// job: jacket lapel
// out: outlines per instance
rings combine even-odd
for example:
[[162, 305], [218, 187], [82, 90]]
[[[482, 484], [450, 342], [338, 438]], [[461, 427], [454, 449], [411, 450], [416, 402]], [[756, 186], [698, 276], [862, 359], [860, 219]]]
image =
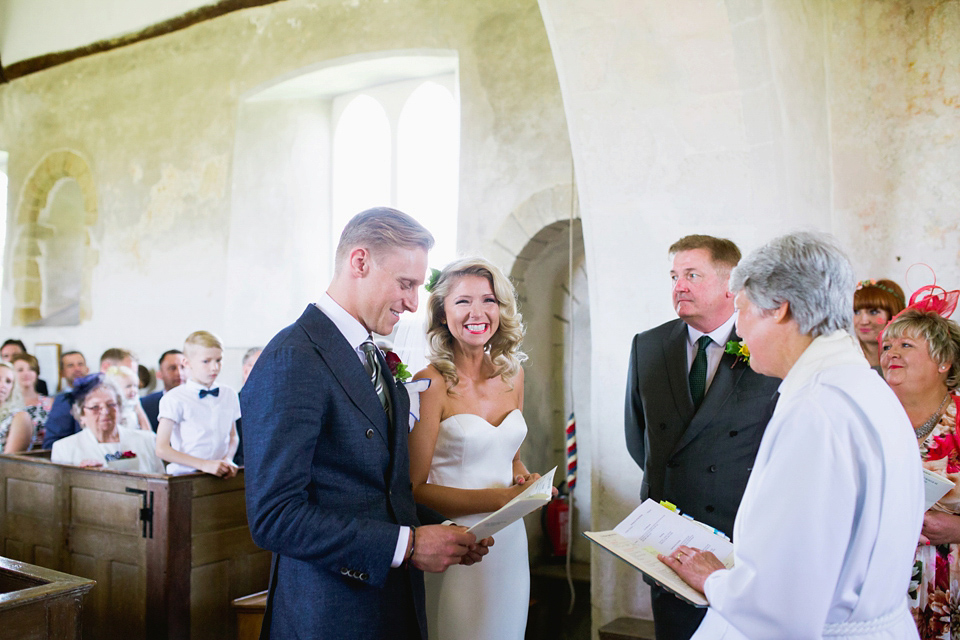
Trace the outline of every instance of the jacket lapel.
[[355, 352], [333, 322], [319, 309], [319, 308], [310, 304], [297, 322], [314, 344], [334, 377], [349, 398], [367, 418], [386, 443], [390, 443], [387, 420], [379, 399], [363, 365]]
[[[693, 417], [674, 451], [679, 451], [700, 434], [713, 419], [732, 393], [746, 369], [747, 365], [731, 354], [723, 352], [714, 377], [699, 409]], [[734, 329], [727, 340], [740, 341]]]
[[683, 421], [688, 421], [694, 413], [694, 408], [689, 388], [686, 345], [687, 339], [686, 324], [682, 321], [678, 321], [663, 344], [663, 349], [667, 372], [667, 377], [677, 410]]

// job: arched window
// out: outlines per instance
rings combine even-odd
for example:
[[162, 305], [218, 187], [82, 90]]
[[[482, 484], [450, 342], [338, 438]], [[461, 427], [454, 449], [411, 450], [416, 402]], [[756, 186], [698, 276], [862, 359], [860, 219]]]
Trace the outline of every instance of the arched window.
[[400, 113], [397, 136], [397, 208], [413, 213], [435, 235], [436, 245], [431, 256], [431, 263], [441, 266], [452, 260], [456, 253], [459, 157], [459, 114], [455, 100], [450, 90], [433, 81], [426, 81], [412, 92]]
[[386, 206], [393, 202], [392, 191], [393, 160], [391, 126], [385, 111], [379, 102], [364, 93], [353, 98], [344, 109], [337, 123], [333, 139], [332, 168], [332, 226], [335, 246], [340, 232], [352, 216], [362, 210], [375, 206]]

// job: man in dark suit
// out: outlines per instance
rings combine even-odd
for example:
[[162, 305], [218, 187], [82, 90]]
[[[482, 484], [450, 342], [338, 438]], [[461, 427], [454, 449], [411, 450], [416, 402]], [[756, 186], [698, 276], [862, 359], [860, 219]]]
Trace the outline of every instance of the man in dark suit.
[[154, 432], [158, 431], [158, 422], [159, 402], [165, 393], [185, 382], [188, 378], [187, 373], [186, 361], [182, 352], [176, 349], [172, 349], [163, 353], [158, 361], [157, 378], [163, 383], [163, 389], [141, 398], [141, 404]]
[[244, 433], [248, 521], [255, 543], [275, 553], [262, 637], [285, 638], [390, 639], [426, 638], [422, 571], [443, 571], [451, 564], [478, 561], [486, 549], [461, 527], [420, 524], [410, 482], [408, 449], [409, 399], [402, 385], [395, 384], [384, 358], [371, 343], [371, 333], [389, 334], [403, 312], [417, 309], [419, 287], [423, 284], [432, 236], [410, 216], [391, 209], [373, 209], [354, 216], [344, 230], [337, 249], [334, 279], [318, 303], [309, 305], [298, 320], [271, 339], [246, 382], [241, 399]]
[[[729, 273], [742, 256], [733, 241], [695, 234], [682, 238], [670, 247], [673, 304], [679, 318], [634, 336], [626, 395], [625, 432], [628, 451], [644, 472], [640, 498], [671, 501], [680, 511], [731, 536], [735, 516], [766, 425], [772, 412], [772, 400], [780, 381], [753, 372], [744, 360], [723, 351], [729, 341], [740, 342], [735, 330], [734, 298], [728, 288]], [[651, 595], [657, 640], [689, 639], [705, 614], [651, 582]]]

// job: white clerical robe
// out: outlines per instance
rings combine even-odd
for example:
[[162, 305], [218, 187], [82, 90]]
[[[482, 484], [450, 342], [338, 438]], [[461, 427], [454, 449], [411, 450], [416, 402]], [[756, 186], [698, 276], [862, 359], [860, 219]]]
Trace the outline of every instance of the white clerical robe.
[[906, 594], [923, 515], [923, 485], [921, 467], [911, 424], [897, 398], [879, 376], [870, 369], [854, 339], [844, 331], [816, 338], [782, 381], [779, 401], [764, 434], [735, 522], [734, 531], [735, 567], [713, 573], [704, 584], [710, 607], [693, 640], [720, 639], [799, 639], [831, 637], [882, 639], [918, 638], [917, 632], [907, 608]]

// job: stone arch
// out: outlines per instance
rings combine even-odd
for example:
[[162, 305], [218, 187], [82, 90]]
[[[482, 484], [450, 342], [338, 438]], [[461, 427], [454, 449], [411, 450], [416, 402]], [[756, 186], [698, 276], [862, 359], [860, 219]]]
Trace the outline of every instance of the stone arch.
[[504, 220], [495, 236], [483, 247], [482, 254], [509, 273], [515, 281], [522, 280], [525, 268], [545, 246], [545, 240], [540, 237], [531, 243], [541, 230], [557, 222], [568, 222], [570, 215], [571, 207], [575, 207], [574, 212], [574, 219], [579, 219], [579, 206], [574, 201], [573, 185], [565, 183], [542, 190], [534, 194], [522, 203]]
[[80, 321], [91, 318], [90, 294], [93, 268], [98, 260], [98, 252], [92, 245], [91, 230], [98, 218], [96, 191], [92, 172], [86, 160], [74, 151], [63, 149], [49, 152], [31, 172], [21, 193], [15, 217], [12, 269], [13, 275], [14, 307], [11, 323], [15, 326], [44, 324], [46, 320], [41, 312], [44, 292], [42, 242], [51, 238], [56, 229], [40, 223], [41, 215], [50, 203], [50, 199], [67, 180], [76, 182], [82, 195], [82, 218], [86, 231], [82, 235], [83, 249], [81, 263], [74, 266], [81, 272], [77, 315]]

